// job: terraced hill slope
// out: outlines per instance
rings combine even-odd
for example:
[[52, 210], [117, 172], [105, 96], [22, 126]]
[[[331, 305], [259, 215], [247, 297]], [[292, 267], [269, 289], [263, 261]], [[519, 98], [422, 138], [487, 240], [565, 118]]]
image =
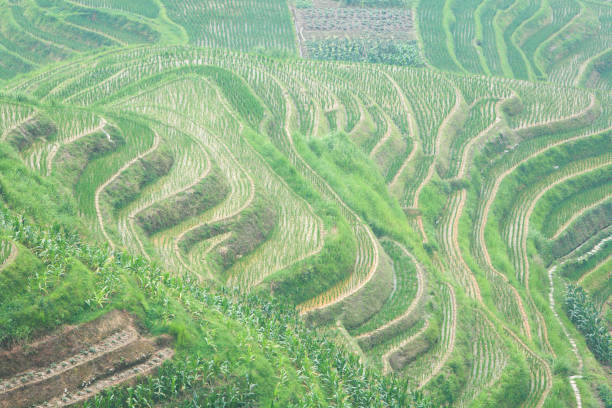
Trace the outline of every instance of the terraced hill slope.
[[[3, 374], [0, 404], [79, 403], [91, 397], [88, 406], [205, 406], [226, 401], [229, 406], [417, 406], [421, 391], [434, 406], [598, 407], [610, 398], [610, 298], [612, 107], [605, 66], [608, 4], [592, 2], [510, 1], [459, 2], [454, 0], [359, 4], [366, 7], [410, 10], [428, 68], [299, 59], [288, 4], [281, 2], [60, 1], [8, 1], [1, 23], [24, 38], [6, 35], [6, 53], [32, 63], [20, 71], [8, 64], [0, 100], [0, 189], [3, 205], [0, 234], [0, 286], [8, 290], [0, 295], [0, 335], [7, 360], [19, 358], [19, 344], [46, 345], [39, 337], [65, 324], [82, 324], [85, 331], [106, 319], [120, 322], [95, 337], [79, 339], [64, 353]], [[72, 41], [101, 38], [110, 43], [68, 53], [54, 27], [79, 28]], [[27, 387], [47, 385], [48, 391], [29, 396]], [[596, 19], [601, 24], [596, 42], [588, 30]], [[142, 342], [145, 355], [129, 355], [129, 349]], [[35, 12], [45, 15], [19, 25], [17, 16], [33, 16]], [[48, 57], [49, 42], [67, 55]], [[589, 47], [576, 47], [574, 41], [590, 36]], [[69, 381], [64, 394], [52, 384]], [[90, 355], [70, 357], [91, 346]], [[118, 341], [118, 349], [96, 343]], [[130, 312], [113, 319], [113, 309]], [[128, 340], [109, 339], [125, 331]], [[146, 381], [132, 367], [151, 375]], [[101, 21], [122, 21], [115, 28]]]
[[587, 87], [609, 90], [609, 74], [608, 63], [612, 37], [610, 29], [610, 4], [604, 1], [552, 0], [476, 0], [466, 2], [454, 0], [419, 1], [415, 11], [421, 16], [419, 25], [422, 44], [426, 58], [431, 65], [442, 69], [475, 74], [501, 76], [529, 80], [546, 80], [565, 86], [579, 85]]

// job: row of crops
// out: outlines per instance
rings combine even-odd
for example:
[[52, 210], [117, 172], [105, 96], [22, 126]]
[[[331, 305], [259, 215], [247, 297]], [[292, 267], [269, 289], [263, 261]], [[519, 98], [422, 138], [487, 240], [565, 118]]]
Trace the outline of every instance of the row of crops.
[[257, 50], [263, 52], [296, 54], [296, 44], [294, 30], [287, 2], [279, 0], [251, 0], [247, 1], [233, 0], [223, 2], [195, 0], [191, 1], [173, 0], [164, 0], [163, 3], [167, 10], [169, 18], [184, 28], [188, 35], [190, 43], [198, 46], [213, 47], [220, 47], [245, 51]]
[[605, 364], [611, 360], [612, 356], [610, 352], [612, 340], [606, 326], [601, 319], [599, 311], [588, 297], [588, 296], [580, 286], [570, 285], [567, 289], [565, 305], [564, 306], [570, 319], [585, 336], [589, 347], [597, 358]]

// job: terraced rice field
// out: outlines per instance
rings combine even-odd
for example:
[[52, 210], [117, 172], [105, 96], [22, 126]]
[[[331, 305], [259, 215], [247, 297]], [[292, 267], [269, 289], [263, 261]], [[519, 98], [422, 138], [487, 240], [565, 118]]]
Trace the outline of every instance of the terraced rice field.
[[477, 0], [466, 2], [451, 0], [442, 0], [435, 2], [419, 2], [416, 11], [420, 38], [422, 39], [425, 57], [431, 65], [444, 70], [499, 76], [529, 80], [546, 79], [557, 84], [569, 86], [584, 83], [595, 83], [604, 73], [593, 69], [609, 50], [612, 36], [609, 32], [610, 9], [608, 4], [590, 2], [585, 5], [575, 0], [542, 1], [538, 0]]
[[288, 6], [285, 1], [265, 1], [259, 0], [247, 1], [229, 1], [222, 4], [214, 1], [190, 1], [164, 0], [163, 4], [167, 11], [169, 18], [181, 26], [186, 32], [189, 38], [189, 42], [198, 46], [231, 48], [246, 51], [257, 49], [273, 48], [293, 54], [296, 50], [294, 33]]
[[[184, 64], [225, 68], [226, 64], [257, 66], [258, 76], [242, 76], [264, 104], [263, 120], [272, 120], [278, 114], [283, 131], [270, 139], [323, 198], [336, 206], [352, 228], [356, 244], [354, 272], [298, 307], [302, 313], [325, 319], [350, 307], [368, 294], [369, 287], [382, 284], [389, 298], [359, 320], [351, 316], [339, 320], [358, 325], [351, 329], [358, 343], [369, 347], [386, 342], [419, 322], [413, 315], [423, 306], [424, 268], [416, 258], [418, 288], [414, 302], [393, 305], [398, 279], [388, 277], [389, 260], [375, 235], [326, 179], [320, 177], [295, 146], [292, 125], [301, 121], [306, 109], [291, 97], [304, 85], [281, 73], [305, 69], [287, 64], [281, 68], [236, 53], [224, 58], [204, 51], [181, 60], [182, 49], [167, 49], [176, 55], [145, 67], [127, 62], [145, 49], [124, 53], [124, 73], [120, 84], [103, 78], [100, 84], [93, 83], [76, 98], [67, 93], [66, 100], [89, 104], [95, 95], [111, 107], [157, 119], [164, 124], [150, 130], [150, 144], [137, 146], [116, 157], [130, 157], [93, 187], [94, 210], [91, 215], [110, 244], [125, 246], [163, 260], [167, 267], [249, 290], [279, 272], [323, 251], [326, 231], [322, 221], [307, 202], [293, 192], [285, 180], [277, 176], [264, 157], [245, 138], [252, 125], [242, 116], [229, 91], [204, 70], [185, 78], [159, 82], [133, 96], [123, 90], [118, 97], [113, 96], [112, 86], [121, 91], [148, 71], [183, 69]], [[378, 108], [415, 150], [434, 157], [420, 178], [409, 177], [414, 153], [408, 153], [398, 171], [390, 185], [400, 199], [412, 189], [412, 200], [406, 205], [418, 209], [423, 195], [438, 178], [439, 163], [451, 164], [456, 178], [465, 178], [479, 142], [486, 145], [488, 134], [507, 125], [517, 133], [561, 123], [596, 108], [593, 94], [576, 92], [577, 105], [542, 108], [537, 97], [520, 97], [542, 92], [547, 101], [552, 88], [502, 81], [495, 93], [476, 96], [461, 89], [472, 89], [455, 77], [437, 74], [441, 88], [421, 92], [434, 78], [427, 72], [393, 69], [383, 76], [357, 66], [312, 65], [309, 69], [336, 80], [319, 91], [311, 88], [313, 104], [321, 100], [321, 91], [330, 95], [327, 106], [336, 107], [336, 127], [350, 123], [339, 101], [345, 80], [361, 77], [359, 93]], [[523, 298], [514, 283], [514, 276], [499, 272], [489, 254], [475, 257], [484, 259], [485, 275], [473, 271], [462, 253], [463, 209], [472, 193], [461, 189], [449, 196], [437, 234], [428, 234], [428, 215], [421, 217], [421, 237], [440, 243], [444, 266], [440, 271], [481, 304], [485, 304], [478, 279], [490, 279], [505, 301], [498, 305], [499, 319], [506, 320], [520, 337], [541, 339], [542, 352], [550, 353], [545, 322], [528, 296]], [[501, 155], [491, 168], [490, 186], [483, 190], [484, 218], [477, 225], [488, 226], [487, 216], [505, 177], [518, 169], [528, 159], [574, 140], [588, 139], [606, 126], [606, 119], [602, 113], [586, 126], [588, 134], [573, 133], [562, 139], [555, 135], [527, 139], [524, 158]], [[215, 203], [174, 218], [173, 225], [145, 234], [148, 226], [134, 222], [142, 214], [180, 196], [211, 177], [213, 167], [228, 192]], [[404, 370], [422, 387], [442, 370], [453, 351], [456, 335], [455, 323], [458, 304], [452, 288], [441, 299], [439, 342]], [[160, 149], [174, 158], [170, 169], [141, 187], [125, 207], [113, 209], [103, 191], [120, 187], [121, 174], [143, 165], [157, 167], [153, 156]], [[91, 116], [71, 131], [49, 112], [61, 134], [73, 134], [57, 139], [51, 147], [51, 164], [38, 166], [34, 160], [29, 161], [34, 169], [46, 174], [64, 148], [93, 133], [106, 131], [111, 119]], [[252, 242], [259, 234], [250, 229], [249, 236], [235, 236], [231, 229], [249, 227], [250, 208], [260, 208], [258, 197], [272, 196], [278, 198], [265, 213], [274, 229]], [[507, 232], [509, 255], [514, 260], [518, 281], [525, 283], [528, 276], [524, 250], [526, 243], [514, 240], [515, 234]], [[525, 108], [509, 121], [496, 108], [505, 97], [509, 102], [519, 97]], [[474, 378], [466, 395], [473, 395], [500, 374], [494, 370]], [[409, 342], [402, 340], [390, 348], [373, 347], [372, 356], [381, 355], [383, 363]], [[576, 176], [600, 166], [586, 164], [567, 173]], [[315, 112], [314, 124], [326, 122], [325, 105]], [[392, 138], [384, 134], [373, 150], [375, 156]], [[369, 122], [367, 110], [359, 98], [355, 110]], [[484, 343], [472, 353], [479, 358], [492, 347]], [[548, 392], [549, 383], [533, 384], [534, 392]], [[397, 94], [398, 103], [392, 106], [382, 95]], [[529, 219], [531, 201], [519, 200], [527, 205], [521, 219]], [[456, 146], [442, 155], [443, 139]], [[537, 371], [537, 351], [528, 350]], [[531, 187], [538, 197], [546, 193], [535, 184]], [[426, 111], [422, 100], [436, 100]], [[495, 356], [495, 364], [503, 366], [504, 356]], [[554, 187], [557, 182], [541, 181], [542, 186]], [[128, 144], [131, 137], [128, 130], [122, 134]], [[486, 227], [477, 236], [486, 241]], [[272, 96], [281, 94], [281, 106]], [[300, 73], [301, 81], [314, 81]], [[173, 108], [179, 103], [182, 107], [180, 113]], [[210, 229], [220, 229], [211, 236]], [[112, 124], [121, 130], [120, 122]], [[438, 363], [431, 367], [429, 359]]]
[[[43, 180], [54, 180], [73, 196], [80, 217], [99, 241], [115, 251], [128, 250], [197, 287], [232, 288], [242, 295], [270, 293], [288, 304], [312, 327], [339, 336], [367, 367], [405, 379], [410, 390], [420, 390], [439, 406], [510, 406], [543, 407], [597, 406], [604, 398], [599, 390], [611, 377], [609, 363], [597, 357], [563, 310], [567, 283], [579, 283], [601, 308], [600, 321], [610, 315], [612, 116], [606, 61], [612, 6], [598, 2], [566, 0], [421, 0], [406, 6], [381, 7], [301, 8], [283, 1], [141, 1], [128, 4], [109, 0], [78, 0], [47, 7], [32, 1], [14, 3], [3, 11], [0, 50], [16, 60], [10, 72], [28, 72], [56, 60], [52, 67], [20, 76], [5, 75], [0, 102], [0, 142]], [[167, 340], [146, 338], [128, 315], [114, 313], [112, 328], [94, 338], [79, 338], [79, 327], [95, 327], [104, 319], [66, 330], [76, 340], [64, 351], [31, 359], [30, 366], [1, 375], [0, 406], [64, 406], [85, 401], [109, 386], [132, 382], [141, 374], [149, 374], [175, 354]], [[414, 28], [427, 68], [298, 59], [290, 10], [297, 14], [297, 37], [319, 32], [370, 31], [387, 35]], [[21, 248], [13, 239], [0, 240], [0, 273], [11, 273]], [[36, 18], [40, 28], [19, 29], [18, 23], [46, 11], [53, 24]], [[82, 54], [87, 40], [107, 49], [95, 58]], [[391, 25], [371, 24], [370, 16], [402, 17]], [[0, 358], [18, 358], [20, 352], [8, 350]], [[147, 350], [144, 356], [129, 351], [137, 347]], [[114, 366], [112, 376], [98, 373]], [[62, 35], [50, 29], [66, 26]], [[86, 386], [76, 379], [93, 378]]]

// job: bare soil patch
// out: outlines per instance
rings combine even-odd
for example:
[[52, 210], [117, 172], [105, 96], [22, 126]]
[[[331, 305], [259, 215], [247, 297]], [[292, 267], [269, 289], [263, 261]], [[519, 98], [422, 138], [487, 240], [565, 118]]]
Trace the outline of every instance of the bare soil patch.
[[387, 39], [395, 39], [414, 40], [414, 33], [412, 15], [411, 10], [398, 8], [361, 8], [351, 7], [321, 8], [313, 7], [302, 9], [296, 9], [295, 13], [298, 29], [303, 35], [306, 41], [314, 39], [326, 38], [330, 36], [356, 38], [374, 36]]
[[171, 340], [168, 336], [149, 338], [143, 336], [130, 315], [119, 311], [113, 311], [91, 322], [77, 326], [67, 326], [55, 333], [26, 346], [17, 347], [0, 355], [0, 408], [10, 408], [40, 406], [69, 406], [90, 398], [107, 387], [126, 382], [135, 382], [143, 375], [150, 374], [166, 360], [172, 357], [174, 351], [169, 347]]
[[[313, 0], [310, 7], [300, 7], [290, 6], [296, 28], [301, 56], [321, 59], [321, 48], [361, 48], [365, 54], [365, 49], [374, 49], [384, 47], [376, 53], [406, 52], [395, 48], [402, 49], [405, 45], [414, 43], [416, 39], [411, 9], [403, 7], [360, 7], [346, 6], [341, 1], [325, 0]], [[346, 60], [348, 51], [340, 49], [331, 52], [340, 54], [335, 59]], [[350, 43], [334, 44], [339, 40]], [[351, 60], [356, 57], [352, 55]]]

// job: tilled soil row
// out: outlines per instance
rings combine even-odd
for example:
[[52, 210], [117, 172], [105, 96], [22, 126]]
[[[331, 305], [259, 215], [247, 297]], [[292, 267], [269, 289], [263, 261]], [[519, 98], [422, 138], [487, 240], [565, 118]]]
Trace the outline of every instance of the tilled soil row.
[[5, 379], [35, 368], [46, 367], [53, 363], [67, 359], [83, 349], [85, 345], [93, 345], [100, 342], [105, 338], [127, 327], [133, 326], [132, 320], [125, 312], [113, 311], [91, 322], [77, 326], [68, 326], [51, 335], [24, 346], [18, 346], [8, 351], [0, 351], [0, 378]]
[[1, 356], [7, 365], [0, 361], [4, 373], [14, 371], [20, 363], [24, 363], [21, 368], [26, 370], [0, 382], [0, 408], [45, 407], [70, 406], [85, 401], [106, 388], [123, 383], [135, 383], [141, 376], [150, 374], [165, 361], [171, 358], [174, 353], [170, 347], [171, 339], [168, 335], [155, 338], [143, 338], [134, 325], [133, 319], [126, 313], [114, 311], [102, 317], [77, 327], [68, 327], [29, 346], [17, 348], [9, 352], [4, 352]]

